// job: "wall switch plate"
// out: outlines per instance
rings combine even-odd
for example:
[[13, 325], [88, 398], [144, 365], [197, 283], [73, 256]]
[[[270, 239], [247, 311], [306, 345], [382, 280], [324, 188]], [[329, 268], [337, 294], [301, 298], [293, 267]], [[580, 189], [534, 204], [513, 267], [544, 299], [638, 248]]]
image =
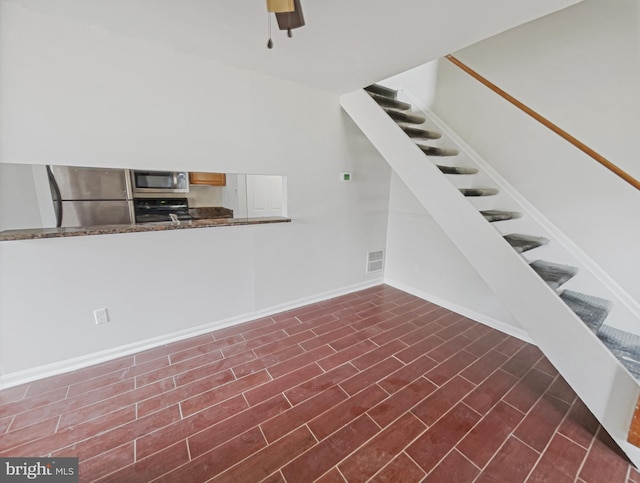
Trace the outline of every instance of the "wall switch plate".
[[108, 313], [107, 308], [98, 308], [93, 311], [94, 315], [95, 323], [99, 325], [100, 324], [104, 324], [109, 322], [109, 317]]
[[348, 172], [341, 172], [340, 175], [340, 180], [344, 182], [350, 182], [352, 179], [352, 173]]

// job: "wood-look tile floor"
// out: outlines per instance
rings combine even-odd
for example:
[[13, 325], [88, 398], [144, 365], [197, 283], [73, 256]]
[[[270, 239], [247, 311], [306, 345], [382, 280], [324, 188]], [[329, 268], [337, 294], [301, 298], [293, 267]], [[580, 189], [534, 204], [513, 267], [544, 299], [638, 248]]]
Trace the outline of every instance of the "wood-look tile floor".
[[631, 466], [576, 395], [537, 348], [437, 306], [383, 285], [59, 376], [0, 391], [0, 456], [72, 456], [80, 458], [80, 480], [130, 483], [152, 481], [175, 482], [305, 482], [317, 481], [438, 482], [640, 482], [640, 474]]

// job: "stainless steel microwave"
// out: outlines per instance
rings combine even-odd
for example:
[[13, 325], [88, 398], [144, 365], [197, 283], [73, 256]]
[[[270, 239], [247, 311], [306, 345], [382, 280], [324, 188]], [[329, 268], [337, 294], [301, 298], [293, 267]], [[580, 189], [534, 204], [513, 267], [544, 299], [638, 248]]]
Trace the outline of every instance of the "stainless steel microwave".
[[178, 171], [151, 171], [131, 170], [133, 193], [189, 193], [189, 179], [188, 172]]

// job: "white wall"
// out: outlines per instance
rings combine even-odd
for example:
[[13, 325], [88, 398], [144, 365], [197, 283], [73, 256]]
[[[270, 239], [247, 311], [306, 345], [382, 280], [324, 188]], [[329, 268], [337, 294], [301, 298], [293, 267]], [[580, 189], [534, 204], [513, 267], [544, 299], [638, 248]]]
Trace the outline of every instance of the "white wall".
[[[393, 172], [391, 183], [385, 271], [385, 282], [414, 294], [420, 296], [477, 320], [522, 338], [527, 338], [526, 333], [439, 226], [397, 175]], [[400, 91], [398, 98], [411, 103], [415, 108], [430, 109], [435, 101], [439, 61], [433, 61], [384, 80], [381, 84]]]
[[42, 219], [37, 201], [36, 190], [32, 166], [24, 165], [0, 164], [0, 230], [40, 227], [42, 226]]
[[613, 162], [640, 179], [637, 144], [634, 140], [640, 128], [640, 3], [636, 0], [585, 0], [576, 5], [500, 34], [455, 53], [457, 57], [493, 82], [579, 139]]
[[[638, 37], [638, 2], [607, 2], [587, 0], [581, 4], [511, 31], [459, 52], [455, 55], [496, 84], [629, 171], [638, 167], [636, 133], [640, 127], [638, 87], [640, 83], [638, 43], [629, 41]], [[636, 244], [640, 236], [640, 193], [589, 158], [497, 96], [444, 59], [439, 66], [438, 86], [434, 111], [537, 208], [616, 281], [635, 301], [640, 301], [640, 286], [637, 282], [640, 259]]]
[[[0, 32], [0, 162], [49, 163], [101, 166], [180, 168], [190, 170], [278, 174], [287, 176], [288, 213], [294, 222], [284, 224], [6, 242], [0, 243], [0, 373], [7, 382], [40, 374], [39, 370], [65, 367], [63, 362], [97, 353], [105, 356], [122, 347], [134, 348], [197, 328], [296, 303], [380, 281], [374, 275], [365, 275], [365, 252], [385, 247], [390, 169], [339, 106], [336, 95], [291, 84], [45, 15], [2, 4]], [[93, 323], [92, 310], [107, 306], [112, 322], [98, 327]], [[342, 171], [354, 172], [354, 182], [340, 184], [338, 174]]]
[[385, 276], [387, 282], [479, 321], [520, 337], [526, 337], [522, 328], [456, 247], [397, 175], [393, 174], [391, 183]]
[[437, 76], [439, 61], [434, 60], [386, 79], [381, 83], [390, 88], [397, 90], [404, 90], [406, 94], [410, 93], [412, 97], [412, 105], [425, 109], [431, 109], [435, 99]]

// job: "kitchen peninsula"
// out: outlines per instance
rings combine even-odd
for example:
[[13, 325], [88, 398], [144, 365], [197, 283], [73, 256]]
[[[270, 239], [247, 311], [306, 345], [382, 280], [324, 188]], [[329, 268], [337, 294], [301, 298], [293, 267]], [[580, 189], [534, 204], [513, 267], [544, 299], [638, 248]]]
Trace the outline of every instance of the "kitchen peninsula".
[[0, 241], [71, 237], [107, 234], [115, 234], [290, 222], [286, 215], [286, 182], [283, 176], [206, 172], [132, 170], [128, 169], [53, 165], [7, 165], [0, 166], [0, 174], [9, 179], [18, 179], [21, 188], [13, 193], [11, 210], [8, 203], [0, 209]]
[[73, 227], [51, 228], [25, 229], [0, 231], [0, 241], [27, 240], [35, 239], [69, 237], [112, 234], [119, 234], [156, 231], [163, 231], [181, 229], [191, 229], [246, 225], [282, 223], [292, 222], [290, 218], [280, 217], [258, 217], [256, 218], [203, 218], [184, 221], [132, 224], [104, 225], [89, 227]]

